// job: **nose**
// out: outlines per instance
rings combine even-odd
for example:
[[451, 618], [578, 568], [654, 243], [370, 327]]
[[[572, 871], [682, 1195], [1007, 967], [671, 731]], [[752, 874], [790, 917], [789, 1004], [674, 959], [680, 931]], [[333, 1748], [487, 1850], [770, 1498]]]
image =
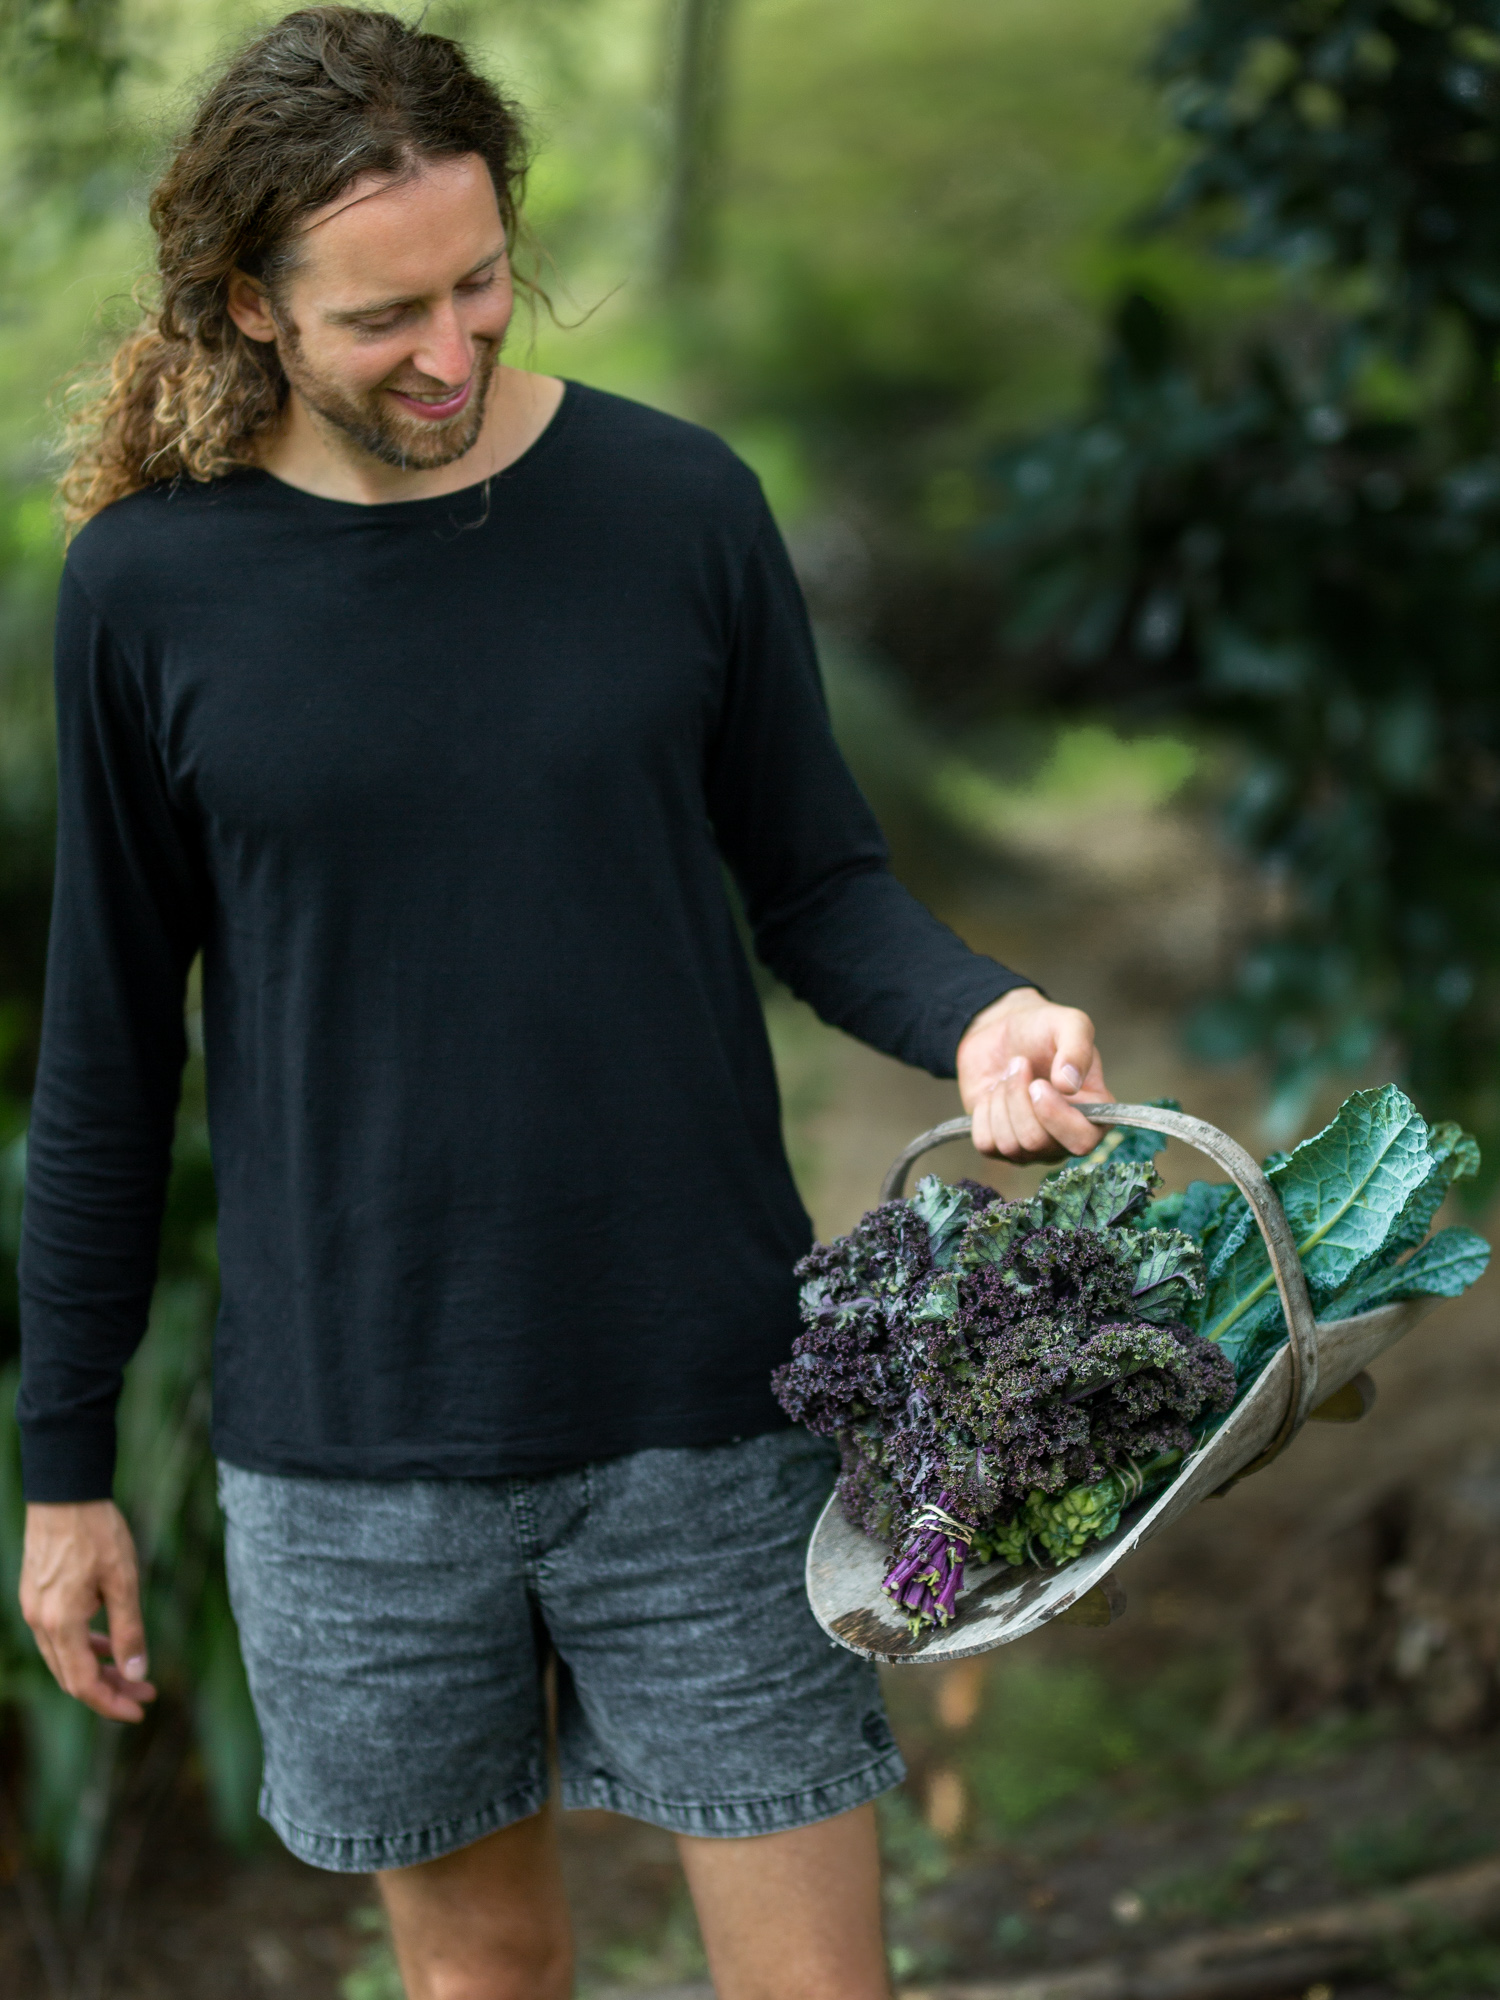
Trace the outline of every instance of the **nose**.
[[411, 356], [413, 366], [445, 387], [455, 389], [468, 379], [473, 367], [473, 347], [451, 299], [433, 309], [423, 324], [421, 341]]

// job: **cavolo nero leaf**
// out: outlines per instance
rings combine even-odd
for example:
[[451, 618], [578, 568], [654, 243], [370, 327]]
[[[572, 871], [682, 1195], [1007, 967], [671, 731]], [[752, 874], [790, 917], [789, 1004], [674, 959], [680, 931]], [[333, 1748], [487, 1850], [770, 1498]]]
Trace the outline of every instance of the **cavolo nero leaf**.
[[1291, 1224], [1315, 1305], [1327, 1299], [1384, 1249], [1413, 1192], [1426, 1182], [1432, 1170], [1427, 1125], [1409, 1099], [1397, 1087], [1389, 1085], [1352, 1095], [1325, 1131], [1302, 1144], [1269, 1174]]
[[1421, 1296], [1457, 1297], [1477, 1281], [1487, 1267], [1491, 1250], [1487, 1241], [1472, 1230], [1453, 1226], [1432, 1237], [1404, 1261], [1374, 1270], [1337, 1296], [1327, 1317], [1349, 1317], [1389, 1303]]
[[[1326, 1304], [1320, 1303], [1319, 1318], [1343, 1317], [1367, 1307], [1348, 1303], [1356, 1295], [1365, 1299], [1365, 1280], [1384, 1275], [1399, 1257], [1419, 1244], [1455, 1180], [1474, 1174], [1480, 1165], [1478, 1144], [1456, 1124], [1448, 1122], [1429, 1129], [1427, 1147], [1430, 1165], [1427, 1175], [1413, 1188], [1381, 1247], [1359, 1265]], [[1415, 1295], [1378, 1286], [1379, 1302]]]
[[[1425, 1123], [1405, 1095], [1392, 1085], [1351, 1095], [1331, 1124], [1282, 1160], [1269, 1175], [1285, 1209], [1316, 1309], [1379, 1253], [1409, 1198], [1432, 1171]], [[1284, 1330], [1268, 1254], [1246, 1206], [1237, 1213], [1225, 1212], [1212, 1247], [1207, 1243], [1208, 1289], [1199, 1330], [1222, 1346], [1240, 1372], [1256, 1363]]]
[[1229, 1204], [1242, 1201], [1232, 1184], [1194, 1181], [1184, 1190], [1175, 1190], [1150, 1203], [1140, 1216], [1139, 1223], [1142, 1229], [1165, 1227], [1175, 1228], [1193, 1237], [1203, 1245]]
[[[1461, 1230], [1463, 1241], [1435, 1251], [1442, 1237], [1400, 1267], [1393, 1260], [1420, 1240], [1453, 1180], [1475, 1169], [1478, 1148], [1455, 1126], [1430, 1130], [1402, 1091], [1391, 1085], [1351, 1095], [1329, 1127], [1297, 1148], [1266, 1163], [1291, 1225], [1317, 1317], [1325, 1320], [1426, 1291], [1457, 1295], [1482, 1271], [1481, 1239]], [[1242, 1378], [1271, 1352], [1286, 1332], [1264, 1242], [1242, 1197], [1222, 1193], [1202, 1238], [1209, 1279], [1197, 1330], [1220, 1343]], [[1187, 1198], [1175, 1221], [1184, 1228]]]
[[1478, 1143], [1451, 1120], [1429, 1129], [1428, 1152], [1433, 1164], [1426, 1179], [1412, 1192], [1385, 1247], [1392, 1256], [1419, 1244], [1455, 1181], [1476, 1175], [1481, 1164]]

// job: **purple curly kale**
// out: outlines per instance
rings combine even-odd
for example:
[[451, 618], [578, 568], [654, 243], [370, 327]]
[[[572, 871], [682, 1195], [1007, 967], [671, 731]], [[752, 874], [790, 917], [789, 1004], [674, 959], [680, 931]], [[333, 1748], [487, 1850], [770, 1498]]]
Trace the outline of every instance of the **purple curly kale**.
[[[793, 1345], [793, 1361], [775, 1373], [772, 1387], [789, 1415], [820, 1435], [841, 1436], [861, 1419], [894, 1420], [903, 1411], [910, 1389], [906, 1313], [909, 1300], [924, 1287], [934, 1273], [934, 1231], [928, 1215], [946, 1206], [965, 1221], [1000, 1200], [995, 1191], [970, 1180], [948, 1187], [935, 1181], [930, 1184], [957, 1198], [951, 1205], [905, 1199], [888, 1202], [867, 1213], [848, 1236], [817, 1246], [797, 1265], [804, 1332]], [[935, 1232], [939, 1255], [943, 1254], [942, 1215]]]
[[1050, 1226], [1022, 1239], [1003, 1265], [986, 1264], [959, 1277], [955, 1313], [912, 1368], [913, 1381], [933, 1413], [927, 1436], [899, 1430], [889, 1440], [894, 1461], [909, 1468], [925, 1491], [925, 1459], [936, 1441], [950, 1507], [975, 1525], [1018, 1509], [1034, 1489], [1051, 1495], [1070, 1485], [1094, 1482], [1123, 1462], [1191, 1448], [1194, 1426], [1204, 1414], [1229, 1407], [1234, 1373], [1220, 1352], [1179, 1323], [1158, 1324], [1135, 1316], [1129, 1291], [1140, 1240]]
[[1235, 1376], [1224, 1355], [1183, 1323], [1203, 1284], [1198, 1246], [1174, 1230], [1142, 1228], [1141, 1213], [1157, 1179], [1147, 1162], [1093, 1160], [1061, 1170], [1028, 1202], [1004, 1202], [988, 1188], [924, 1179], [910, 1200], [883, 1204], [836, 1244], [816, 1248], [800, 1266], [804, 1331], [772, 1385], [789, 1415], [842, 1444], [841, 1502], [850, 1520], [900, 1550], [885, 1586], [915, 1626], [948, 1621], [970, 1551], [1014, 1545], [1017, 1521], [1030, 1503], [1123, 1474], [1134, 1491], [1133, 1468], [1172, 1462], [1194, 1442], [1195, 1427], [1230, 1406]]

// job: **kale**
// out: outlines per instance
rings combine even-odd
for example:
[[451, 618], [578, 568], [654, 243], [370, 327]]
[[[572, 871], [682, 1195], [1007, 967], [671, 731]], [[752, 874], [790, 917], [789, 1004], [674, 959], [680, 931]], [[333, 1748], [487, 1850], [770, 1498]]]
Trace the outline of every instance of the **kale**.
[[1181, 1232], [1137, 1226], [1157, 1179], [1148, 1162], [1125, 1160], [1063, 1169], [1026, 1202], [1008, 1202], [977, 1184], [923, 1179], [912, 1198], [874, 1209], [848, 1237], [814, 1250], [799, 1267], [804, 1329], [772, 1383], [788, 1415], [842, 1444], [841, 1501], [851, 1520], [901, 1549], [887, 1586], [917, 1624], [949, 1616], [969, 1549], [1003, 1531], [1036, 1496], [1052, 1497], [1105, 1481], [1118, 1470], [1189, 1450], [1198, 1423], [1230, 1405], [1234, 1372], [1220, 1352], [1191, 1331], [1184, 1318], [1204, 1288], [1200, 1252]]
[[[840, 1502], [849, 1520], [897, 1551], [885, 1587], [916, 1629], [951, 1617], [968, 1559], [1067, 1562], [1118, 1528], [1124, 1508], [1170, 1476], [1287, 1337], [1265, 1246], [1246, 1202], [1231, 1186], [1201, 1182], [1165, 1195], [1151, 1162], [1161, 1135], [1116, 1129], [1086, 1158], [1054, 1171], [1028, 1200], [1008, 1201], [982, 1184], [923, 1178], [912, 1196], [871, 1210], [848, 1236], [815, 1248], [798, 1267], [804, 1330], [772, 1385], [789, 1416], [841, 1444]], [[1468, 1229], [1425, 1234], [1453, 1181], [1477, 1171], [1478, 1147], [1454, 1125], [1429, 1128], [1397, 1088], [1356, 1092], [1323, 1133], [1264, 1163], [1292, 1226], [1318, 1319], [1338, 1318], [1401, 1298], [1458, 1294], [1483, 1271], [1489, 1247]]]
[[[1477, 1174], [1481, 1161], [1476, 1141], [1451, 1122], [1430, 1127], [1398, 1087], [1387, 1085], [1351, 1094], [1329, 1125], [1292, 1151], [1268, 1158], [1264, 1167], [1291, 1224], [1317, 1321], [1337, 1320], [1406, 1298], [1458, 1296], [1482, 1275], [1490, 1247], [1476, 1232], [1456, 1225], [1427, 1238], [1428, 1229], [1454, 1183]], [[1201, 1182], [1148, 1208], [1145, 1219], [1196, 1235], [1202, 1246], [1207, 1282], [1191, 1324], [1230, 1356], [1243, 1390], [1288, 1337], [1265, 1245], [1244, 1198], [1230, 1186]]]

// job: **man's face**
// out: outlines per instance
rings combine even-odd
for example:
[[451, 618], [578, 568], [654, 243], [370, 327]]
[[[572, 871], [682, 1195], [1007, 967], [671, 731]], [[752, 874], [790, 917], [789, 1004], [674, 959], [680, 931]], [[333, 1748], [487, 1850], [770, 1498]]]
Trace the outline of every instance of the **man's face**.
[[429, 469], [451, 464], [474, 447], [483, 425], [487, 392], [515, 302], [504, 233], [489, 172], [477, 155], [422, 164], [408, 178], [365, 177], [308, 219], [298, 243], [300, 260], [281, 289], [273, 319], [277, 350], [292, 388], [318, 417], [377, 460], [399, 469]]

